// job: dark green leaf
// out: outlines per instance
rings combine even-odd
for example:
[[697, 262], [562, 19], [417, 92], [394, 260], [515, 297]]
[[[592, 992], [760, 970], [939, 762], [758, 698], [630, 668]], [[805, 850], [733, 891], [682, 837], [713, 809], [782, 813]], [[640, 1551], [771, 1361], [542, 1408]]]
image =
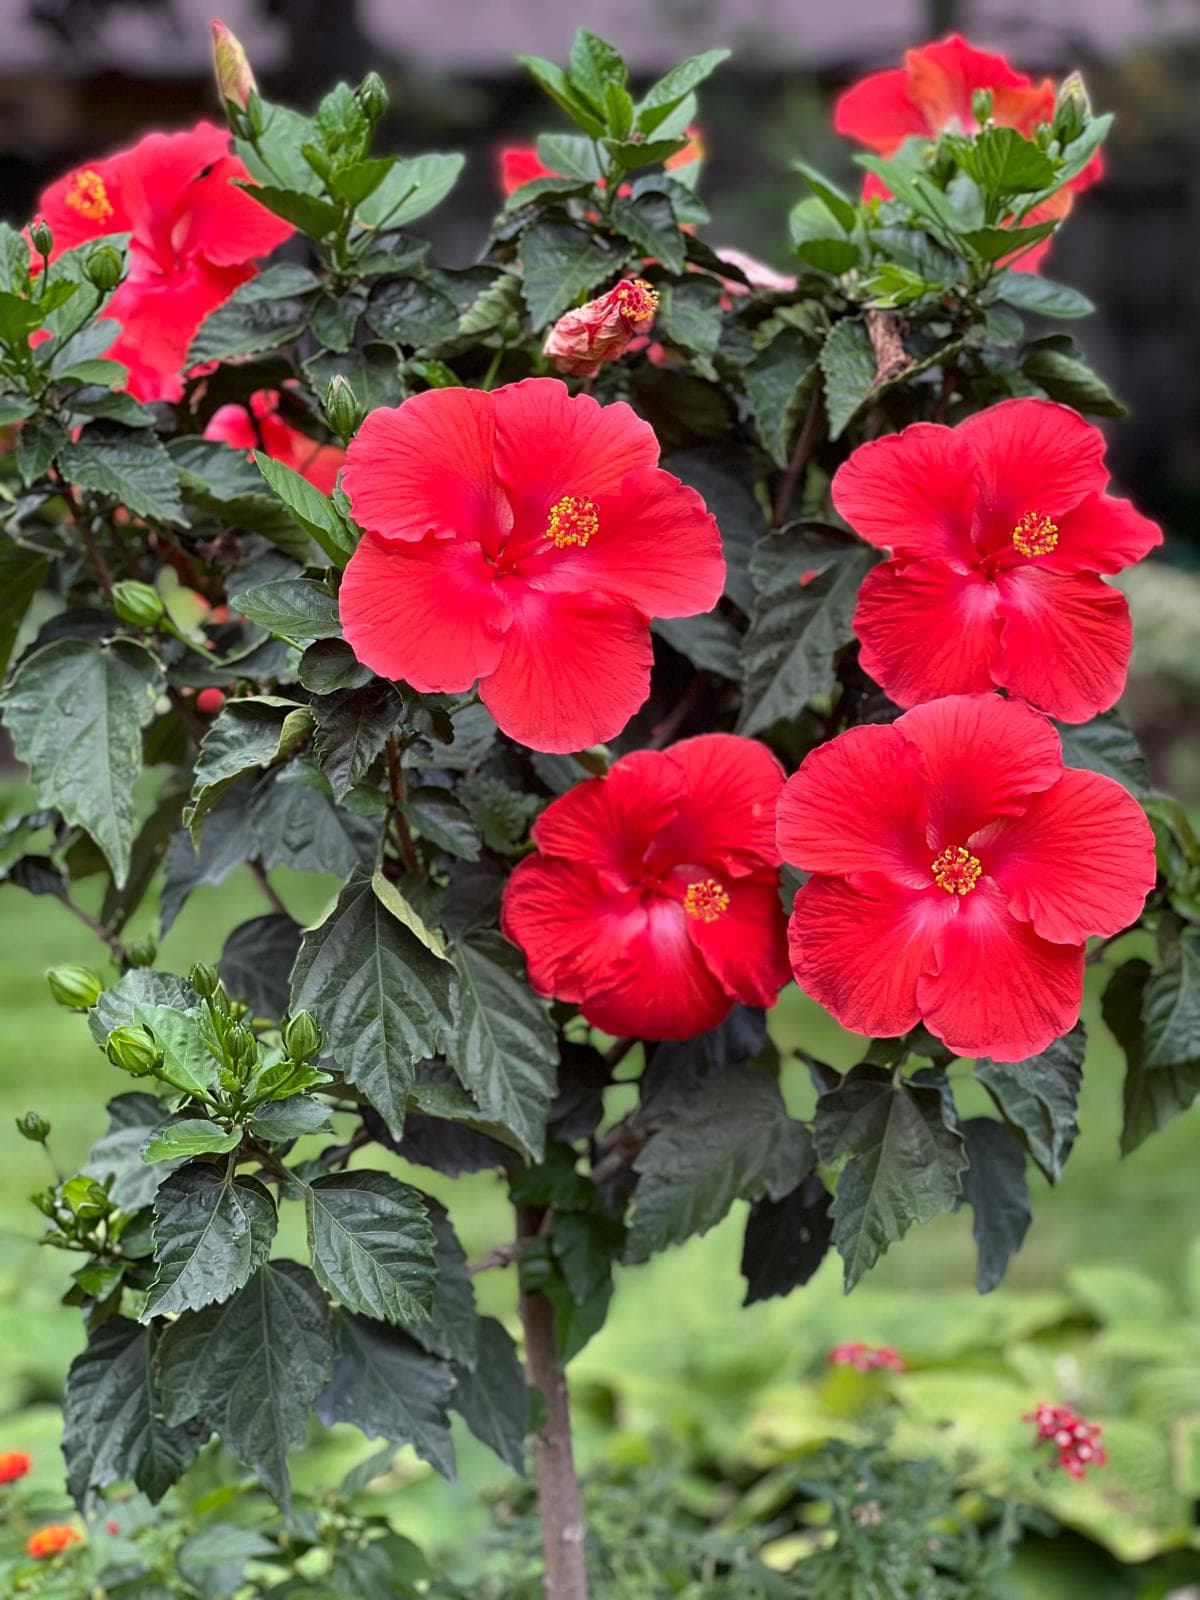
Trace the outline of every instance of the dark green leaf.
[[384, 1118], [394, 1137], [400, 1136], [416, 1063], [441, 1053], [446, 1034], [453, 1025], [450, 1003], [451, 968], [390, 914], [375, 895], [369, 878], [361, 875], [348, 883], [328, 917], [305, 935], [293, 976], [293, 1009], [308, 1009], [326, 1032], [329, 1050], [348, 1082], [358, 1086]]
[[224, 1301], [243, 1286], [268, 1255], [278, 1225], [275, 1205], [268, 1190], [254, 1177], [235, 1175], [232, 1163], [193, 1162], [173, 1173], [160, 1188], [154, 1201], [154, 1240], [159, 1272], [149, 1293], [142, 1319], [199, 1310], [213, 1302]]
[[625, 1229], [619, 1220], [596, 1210], [568, 1211], [556, 1213], [550, 1239], [551, 1250], [570, 1295], [579, 1306], [587, 1303], [611, 1282], [613, 1261], [619, 1259], [625, 1236]]
[[180, 493], [178, 469], [156, 435], [143, 432], [135, 436], [100, 437], [87, 430], [78, 441], [65, 446], [58, 455], [58, 467], [65, 479], [77, 486], [107, 496], [138, 515], [173, 523], [186, 523]]
[[1052, 1043], [1040, 1056], [1014, 1063], [980, 1060], [975, 1071], [1007, 1122], [1023, 1136], [1029, 1153], [1051, 1183], [1058, 1180], [1078, 1133], [1076, 1111], [1087, 1036], [1081, 1022], [1068, 1034]]
[[525, 1439], [529, 1418], [528, 1394], [523, 1371], [511, 1338], [500, 1322], [489, 1316], [479, 1322], [479, 1357], [473, 1371], [455, 1366], [456, 1386], [449, 1400], [450, 1407], [460, 1414], [474, 1435], [493, 1450], [500, 1459], [519, 1475], [525, 1475]]
[[966, 1144], [969, 1166], [962, 1179], [963, 1200], [973, 1208], [973, 1233], [979, 1252], [977, 1286], [980, 1293], [988, 1293], [1000, 1283], [1011, 1257], [1019, 1250], [1030, 1225], [1032, 1215], [1025, 1176], [1025, 1151], [1009, 1125], [991, 1118], [971, 1118], [959, 1126]]
[[959, 1197], [966, 1156], [961, 1136], [946, 1125], [940, 1090], [895, 1079], [890, 1071], [860, 1064], [844, 1076], [839, 1085], [818, 1099], [814, 1127], [818, 1156], [827, 1164], [849, 1156], [839, 1177], [832, 1211], [834, 1244], [842, 1256], [847, 1291], [913, 1223], [925, 1222], [941, 1211], [952, 1209]]
[[811, 341], [797, 329], [785, 328], [744, 369], [744, 380], [761, 443], [778, 466], [787, 466], [792, 439], [816, 366], [816, 356]]
[[301, 929], [287, 914], [275, 913], [249, 920], [233, 930], [225, 943], [219, 964], [220, 976], [230, 996], [247, 1003], [252, 1017], [275, 1019], [287, 1011], [291, 971], [300, 947]]
[[1114, 779], [1139, 800], [1149, 792], [1149, 778], [1145, 758], [1133, 734], [1117, 711], [1108, 711], [1083, 724], [1054, 724], [1062, 739], [1064, 765], [1094, 771]]
[[336, 799], [341, 800], [349, 790], [361, 781], [383, 749], [389, 735], [404, 718], [404, 702], [393, 686], [384, 680], [374, 679], [361, 688], [349, 689], [324, 697], [315, 703], [317, 755]]
[[459, 331], [460, 314], [453, 300], [429, 281], [412, 277], [382, 279], [372, 294], [366, 313], [367, 323], [380, 338], [408, 348], [425, 350], [453, 337]]
[[1128, 408], [1114, 395], [1105, 382], [1073, 349], [1058, 348], [1049, 341], [1040, 341], [1026, 348], [1021, 360], [1022, 371], [1052, 398], [1095, 416], [1122, 417], [1128, 414]]
[[24, 548], [7, 538], [0, 540], [0, 681], [2, 681], [20, 628], [32, 599], [45, 580], [50, 570], [50, 560], [42, 553]]
[[164, 1423], [154, 1377], [158, 1333], [119, 1316], [103, 1323], [92, 1333], [86, 1349], [72, 1363], [65, 1390], [63, 1443], [69, 1491], [81, 1510], [98, 1489], [129, 1479], [153, 1502], [157, 1502], [192, 1462], [207, 1433], [185, 1417], [177, 1426]]
[[446, 1211], [439, 1203], [424, 1197], [433, 1231], [436, 1274], [432, 1303], [426, 1316], [397, 1318], [408, 1334], [430, 1354], [452, 1361], [460, 1368], [474, 1368], [478, 1357], [480, 1323], [476, 1311], [474, 1290], [465, 1255]]
[[256, 784], [249, 803], [248, 819], [256, 841], [256, 852], [265, 867], [283, 866], [299, 871], [329, 873], [343, 879], [358, 865], [374, 862], [382, 825], [381, 814], [358, 815], [354, 810], [335, 804], [327, 779], [310, 758], [304, 757], [266, 773]]
[[799, 524], [764, 537], [756, 547], [750, 564], [756, 595], [750, 628], [743, 640], [744, 698], [739, 731], [746, 734], [761, 732], [780, 720], [797, 717], [811, 698], [831, 694], [834, 687], [834, 654], [852, 638], [851, 622], [861, 582], [876, 558], [875, 553], [853, 537], [816, 525]]
[[152, 1094], [136, 1092], [117, 1096], [108, 1103], [109, 1127], [105, 1135], [94, 1144], [82, 1172], [102, 1183], [111, 1182], [110, 1193], [115, 1204], [123, 1211], [131, 1214], [150, 1204], [157, 1190], [178, 1163], [147, 1166], [141, 1157], [150, 1134], [161, 1126], [167, 1113], [166, 1103]]
[[338, 636], [341, 630], [337, 599], [319, 582], [300, 578], [287, 578], [264, 583], [230, 595], [230, 606], [252, 621], [289, 640], [301, 642]]
[[260, 451], [254, 451], [254, 458], [263, 477], [292, 513], [297, 521], [338, 568], [344, 567], [355, 546], [356, 536], [329, 499], [299, 474], [282, 462], [274, 461]]
[[[648, 193], [636, 200], [617, 199], [614, 203], [611, 216], [612, 226], [651, 260], [659, 260], [669, 273], [683, 273], [685, 264], [684, 237], [681, 233], [670, 199], [664, 194]], [[690, 340], [677, 337], [675, 341], [689, 346]], [[719, 337], [719, 316], [717, 325]]]
[[323, 1103], [307, 1095], [295, 1095], [288, 1099], [259, 1107], [249, 1119], [249, 1130], [257, 1138], [271, 1142], [286, 1142], [313, 1133], [328, 1130], [330, 1123], [328, 1110]]
[[870, 339], [863, 322], [843, 317], [832, 326], [823, 343], [819, 359], [825, 382], [825, 399], [830, 439], [836, 440], [866, 401], [875, 385], [877, 374], [876, 362]]
[[316, 1403], [317, 1414], [326, 1425], [344, 1421], [359, 1427], [369, 1438], [385, 1438], [396, 1444], [412, 1444], [419, 1455], [449, 1479], [454, 1477], [454, 1452], [446, 1411], [454, 1386], [454, 1374], [447, 1363], [424, 1352], [402, 1332], [363, 1317], [339, 1313], [336, 1318], [337, 1360], [327, 1386]]
[[459, 984], [459, 1002], [444, 1052], [486, 1119], [509, 1129], [532, 1159], [540, 1160], [544, 1145], [546, 1116], [556, 1088], [557, 1041], [546, 1003], [529, 989], [523, 955], [498, 933], [483, 931], [457, 946], [453, 956]]
[[1174, 1116], [1188, 1109], [1200, 1092], [1200, 1060], [1176, 1067], [1161, 1067], [1146, 1072], [1143, 1062], [1142, 1012], [1145, 990], [1152, 971], [1148, 963], [1138, 958], [1123, 964], [1109, 981], [1102, 1000], [1104, 1020], [1124, 1052], [1127, 1066], [1123, 1092], [1124, 1120], [1120, 1146], [1122, 1155], [1128, 1155], [1152, 1133], [1161, 1130]]
[[369, 683], [372, 677], [370, 670], [357, 661], [350, 646], [341, 638], [316, 639], [305, 651], [298, 668], [299, 682], [314, 695], [328, 695], [344, 689], [358, 689]]
[[824, 1258], [832, 1238], [831, 1197], [819, 1177], [810, 1173], [798, 1186], [778, 1199], [763, 1198], [754, 1203], [747, 1219], [741, 1263], [747, 1286], [744, 1305], [786, 1294], [810, 1281]]
[[615, 46], [581, 26], [576, 33], [570, 51], [568, 70], [572, 86], [582, 94], [596, 111], [604, 113], [607, 87], [611, 84], [623, 87], [627, 81], [628, 73], [625, 63]]
[[854, 202], [838, 187], [802, 160], [794, 160], [792, 166], [803, 175], [818, 197], [843, 230], [848, 233], [854, 229], [857, 221], [857, 208]]
[[652, 631], [697, 668], [713, 672], [732, 681], [738, 680], [741, 675], [740, 643], [742, 638], [732, 623], [722, 614], [714, 611], [708, 614], [679, 619], [654, 619]]
[[267, 210], [289, 222], [303, 233], [314, 239], [323, 239], [338, 227], [341, 217], [340, 208], [311, 194], [251, 183], [236, 184]]
[[1142, 1010], [1143, 1032], [1143, 1069], [1147, 1071], [1200, 1064], [1200, 929], [1181, 926], [1169, 918], [1160, 931], [1160, 967], [1153, 972], [1145, 987]]
[[410, 789], [404, 809], [410, 825], [420, 836], [457, 858], [473, 862], [480, 859], [481, 843], [479, 833], [462, 804], [451, 790], [427, 786]]
[[182, 819], [196, 839], [205, 816], [242, 774], [265, 767], [293, 752], [308, 736], [313, 723], [310, 707], [274, 696], [259, 696], [227, 702], [202, 741], [195, 767], [192, 795]]
[[539, 221], [523, 237], [521, 247], [524, 295], [535, 331], [542, 329], [587, 292], [618, 272], [622, 259], [621, 253], [583, 228], [567, 222]]
[[1057, 221], [1050, 221], [1027, 227], [1007, 227], [991, 226], [974, 229], [961, 235], [963, 242], [976, 255], [985, 262], [994, 263], [1019, 251], [1023, 251], [1051, 236], [1057, 227]]
[[545, 93], [593, 139], [599, 138], [606, 130], [602, 119], [590, 110], [586, 102], [576, 91], [564, 71], [554, 63], [536, 56], [518, 55], [515, 59], [527, 69]]
[[753, 1067], [732, 1066], [706, 1079], [690, 1100], [680, 1105], [674, 1118], [651, 1138], [634, 1163], [639, 1178], [626, 1255], [630, 1262], [646, 1261], [653, 1253], [710, 1228], [724, 1216], [735, 1199], [779, 1198], [790, 1191], [812, 1167], [812, 1142], [803, 1125], [789, 1118], [778, 1088], [772, 1077]]
[[253, 789], [253, 780], [248, 778], [231, 786], [208, 814], [198, 852], [187, 830], [180, 830], [173, 834], [167, 849], [165, 877], [161, 901], [161, 930], [165, 936], [192, 890], [201, 885], [217, 886], [236, 868], [255, 854], [258, 847], [250, 829], [247, 808]]
[[406, 1322], [428, 1315], [434, 1292], [433, 1234], [420, 1192], [382, 1172], [356, 1170], [318, 1178], [304, 1191], [309, 1244], [314, 1273], [328, 1293], [352, 1311], [390, 1322]]
[[[219, 1600], [241, 1589], [244, 1570], [249, 1560], [278, 1557], [278, 1547], [275, 1542], [254, 1529], [241, 1527], [233, 1523], [205, 1521], [201, 1527], [184, 1540], [174, 1558], [181, 1577], [209, 1600]], [[140, 1590], [121, 1600], [146, 1600]]]
[[21, 428], [16, 439], [15, 455], [22, 482], [29, 487], [43, 477], [59, 452], [68, 442], [70, 435], [65, 425], [56, 418], [40, 417]]
[[720, 306], [721, 286], [715, 279], [698, 274], [688, 276], [676, 283], [663, 283], [656, 328], [667, 341], [699, 357], [709, 357], [714, 353], [720, 338], [722, 324]]
[[43, 805], [57, 808], [67, 822], [84, 828], [106, 856], [118, 887], [127, 881], [135, 823], [134, 780], [141, 767], [141, 730], [150, 722], [163, 684], [162, 669], [150, 651], [128, 639], [117, 639], [105, 645], [79, 639], [60, 639], [22, 658], [3, 695], [6, 725], [18, 757], [30, 766], [30, 778]]
[[238, 288], [232, 296], [206, 318], [195, 335], [186, 360], [188, 365], [256, 354], [289, 344], [302, 334], [307, 322], [308, 300], [320, 287], [319, 280], [307, 269], [291, 264], [270, 267]]
[[256, 1471], [274, 1497], [286, 1506], [290, 1499], [286, 1452], [304, 1439], [310, 1407], [328, 1380], [334, 1354], [327, 1303], [310, 1272], [291, 1261], [270, 1261], [261, 1266], [245, 1287], [226, 1303], [186, 1314], [166, 1330], [161, 1339], [159, 1374], [165, 1418], [174, 1427], [197, 1417], [214, 1430], [237, 1459]]
[[1010, 269], [1003, 274], [999, 288], [999, 296], [1004, 302], [1030, 314], [1059, 319], [1069, 319], [1083, 317], [1093, 313], [1096, 307], [1087, 297], [1074, 288], [1054, 282], [1032, 272], [1018, 272]]
[[664, 461], [664, 467], [700, 493], [709, 511], [715, 516], [720, 530], [727, 567], [725, 594], [745, 613], [749, 614], [754, 600], [749, 568], [751, 554], [758, 540], [767, 531], [764, 515], [748, 483], [732, 469], [742, 464], [739, 457], [723, 464], [722, 458], [710, 449], [675, 452]]

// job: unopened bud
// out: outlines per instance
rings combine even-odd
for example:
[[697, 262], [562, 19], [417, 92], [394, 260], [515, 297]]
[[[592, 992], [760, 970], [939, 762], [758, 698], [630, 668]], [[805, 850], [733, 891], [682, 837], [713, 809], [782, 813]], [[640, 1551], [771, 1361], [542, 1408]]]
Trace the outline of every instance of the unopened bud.
[[1060, 86], [1056, 100], [1053, 121], [1055, 135], [1063, 146], [1069, 145], [1083, 132], [1092, 115], [1090, 100], [1081, 74], [1077, 71], [1069, 74]]
[[78, 1220], [85, 1223], [97, 1221], [111, 1210], [111, 1202], [107, 1192], [96, 1180], [80, 1173], [61, 1186], [61, 1198]]
[[31, 1142], [40, 1143], [45, 1143], [51, 1131], [51, 1126], [48, 1121], [37, 1113], [31, 1110], [15, 1120], [17, 1129], [21, 1136]]
[[374, 123], [384, 116], [391, 101], [385, 85], [378, 72], [371, 71], [364, 78], [357, 91], [357, 97], [364, 114]]
[[978, 88], [973, 91], [971, 100], [972, 112], [977, 123], [982, 126], [988, 123], [992, 118], [994, 106], [994, 94], [991, 89], [983, 88]]
[[125, 954], [130, 967], [143, 968], [152, 966], [157, 954], [157, 944], [153, 936], [147, 935], [125, 946]]
[[44, 1215], [52, 1220], [55, 1219], [58, 1207], [56, 1191], [50, 1187], [30, 1195], [30, 1199], [32, 1204]]
[[153, 1072], [162, 1061], [162, 1052], [144, 1027], [123, 1026], [111, 1031], [106, 1042], [106, 1054], [113, 1064], [134, 1076], [145, 1076]]
[[325, 401], [325, 413], [331, 428], [344, 442], [348, 442], [364, 418], [365, 412], [348, 380], [338, 373], [331, 379], [327, 389]]
[[251, 1064], [257, 1059], [258, 1051], [257, 1041], [252, 1031], [243, 1024], [239, 1023], [229, 1030], [226, 1040], [226, 1049], [231, 1063], [237, 1066], [245, 1066]]
[[46, 977], [53, 998], [60, 1004], [71, 1009], [83, 1011], [94, 1007], [105, 989], [101, 979], [89, 969], [78, 965], [65, 965], [48, 970]]
[[105, 293], [115, 288], [121, 280], [124, 269], [124, 262], [121, 253], [112, 246], [105, 244], [96, 244], [88, 254], [85, 265], [85, 274], [94, 287]]
[[256, 82], [244, 49], [239, 40], [223, 22], [215, 19], [212, 24], [212, 49], [216, 86], [223, 102], [231, 103], [244, 111], [248, 108], [252, 92], [256, 90]]
[[298, 1062], [304, 1062], [321, 1048], [323, 1036], [321, 1030], [307, 1011], [301, 1011], [288, 1020], [283, 1032], [284, 1043], [289, 1059]]
[[53, 235], [49, 226], [43, 218], [37, 218], [30, 227], [30, 237], [34, 250], [40, 255], [46, 257], [52, 253], [53, 245]]
[[155, 628], [164, 616], [165, 608], [162, 598], [151, 585], [133, 580], [122, 580], [112, 587], [112, 602], [114, 611], [120, 620], [138, 628], [147, 629]]
[[189, 977], [189, 981], [194, 990], [204, 999], [210, 999], [215, 993], [220, 982], [218, 970], [209, 963], [198, 962], [192, 967]]

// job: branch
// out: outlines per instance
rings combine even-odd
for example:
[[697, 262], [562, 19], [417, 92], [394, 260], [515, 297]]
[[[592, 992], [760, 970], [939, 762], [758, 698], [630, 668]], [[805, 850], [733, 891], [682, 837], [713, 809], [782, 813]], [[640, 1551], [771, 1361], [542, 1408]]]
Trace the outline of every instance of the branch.
[[290, 916], [287, 908], [269, 881], [266, 871], [260, 858], [249, 859], [246, 864], [272, 909], [277, 914]]
[[772, 528], [778, 528], [786, 520], [798, 482], [807, 465], [815, 444], [823, 414], [823, 391], [818, 381], [791, 457], [778, 486], [773, 506]]
[[128, 963], [126, 951], [118, 937], [100, 921], [85, 910], [64, 893], [59, 902], [84, 925], [107, 945], [118, 967], [124, 970]]

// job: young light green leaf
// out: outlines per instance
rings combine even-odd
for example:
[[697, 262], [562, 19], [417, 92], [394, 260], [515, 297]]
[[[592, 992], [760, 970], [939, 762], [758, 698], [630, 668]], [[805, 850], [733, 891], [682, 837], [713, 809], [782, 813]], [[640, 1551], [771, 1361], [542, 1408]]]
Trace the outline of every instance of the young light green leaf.
[[234, 1150], [241, 1143], [242, 1133], [239, 1128], [228, 1132], [206, 1118], [188, 1118], [167, 1125], [151, 1139], [146, 1148], [144, 1159], [149, 1163], [186, 1158], [203, 1154], [224, 1153]]
[[672, 110], [722, 63], [728, 58], [731, 52], [726, 49], [713, 49], [693, 56], [676, 66], [655, 82], [643, 97], [637, 108], [637, 127], [648, 135], [661, 125]]
[[162, 1077], [183, 1093], [201, 1099], [217, 1075], [217, 1066], [207, 1047], [197, 1010], [181, 1011], [169, 1005], [147, 1003], [134, 1006], [133, 1023], [150, 1029], [164, 1054], [160, 1070]]

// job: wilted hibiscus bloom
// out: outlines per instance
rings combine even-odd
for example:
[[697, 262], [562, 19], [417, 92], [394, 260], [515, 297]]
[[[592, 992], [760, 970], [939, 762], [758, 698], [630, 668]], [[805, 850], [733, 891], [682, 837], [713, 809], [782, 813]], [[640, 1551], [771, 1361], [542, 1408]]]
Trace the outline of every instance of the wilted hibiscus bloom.
[[532, 827], [537, 853], [520, 863], [505, 889], [501, 929], [527, 956], [530, 983], [538, 993], [576, 1004], [591, 1024], [613, 1034], [653, 1039], [684, 1039], [719, 1025], [737, 1002], [770, 1007], [787, 978], [786, 923], [778, 898], [778, 858], [771, 821], [784, 778], [778, 762], [760, 743], [732, 735], [714, 734], [683, 741], [662, 752], [635, 752], [618, 760], [606, 777], [586, 781], [551, 803]]
[[209, 420], [204, 433], [205, 438], [221, 440], [233, 447], [249, 451], [258, 450], [295, 471], [323, 493], [331, 494], [346, 453], [340, 446], [315, 441], [286, 421], [280, 411], [280, 392], [263, 390], [251, 395], [246, 405], [231, 404], [220, 407]]
[[83, 165], [51, 185], [40, 198], [38, 212], [52, 228], [55, 254], [109, 234], [131, 233], [127, 274], [104, 313], [121, 325], [107, 355], [129, 367], [129, 390], [138, 400], [179, 399], [188, 349], [202, 320], [257, 271], [256, 264], [294, 231], [232, 183], [249, 176], [241, 161], [229, 153], [228, 133], [204, 121], [185, 133], [149, 133], [131, 149]]
[[20, 1451], [0, 1452], [0, 1485], [16, 1481], [28, 1475], [32, 1468], [32, 1459], [27, 1453]]
[[26, 1552], [32, 1559], [48, 1559], [83, 1541], [84, 1535], [77, 1529], [69, 1525], [48, 1524], [32, 1532], [26, 1542]]
[[992, 407], [951, 428], [922, 422], [859, 447], [835, 475], [831, 494], [838, 512], [865, 541], [892, 553], [862, 583], [854, 622], [864, 668], [894, 701], [906, 708], [945, 694], [983, 691], [997, 685], [1066, 722], [1083, 722], [1113, 705], [1123, 690], [1133, 636], [1125, 597], [1101, 579], [1143, 558], [1162, 538], [1161, 531], [1127, 501], [1108, 496], [1103, 434], [1065, 406], [1038, 400], [1012, 400]]
[[1085, 939], [1118, 933], [1136, 919], [1155, 880], [1154, 839], [1143, 810], [1118, 783], [1094, 772], [1063, 768], [1060, 738], [1048, 720], [1022, 702], [980, 695], [946, 697], [908, 712], [893, 724], [856, 727], [810, 753], [786, 786], [778, 807], [778, 838], [782, 859], [813, 874], [797, 894], [790, 926], [791, 960], [798, 984], [850, 1031], [875, 1036], [902, 1035], [921, 1021], [955, 1053], [1011, 1061], [1033, 1057], [1077, 1022], [1082, 995]]
[[452, 388], [425, 391], [396, 408], [372, 412], [349, 447], [342, 481], [358, 523], [367, 531], [342, 576], [340, 611], [345, 636], [360, 661], [382, 676], [405, 681], [420, 692], [462, 692], [474, 686], [504, 732], [535, 750], [569, 752], [614, 737], [647, 698], [652, 661], [649, 618], [686, 616], [711, 610], [723, 588], [724, 566], [717, 526], [698, 495], [657, 466], [659, 447], [653, 430], [622, 403], [602, 407], [588, 395], [571, 396], [559, 379], [531, 379], [489, 392]]
[[876, 1347], [859, 1341], [835, 1347], [831, 1352], [829, 1358], [831, 1364], [850, 1366], [862, 1374], [875, 1370], [905, 1371], [907, 1365], [901, 1355], [892, 1347]]
[[606, 363], [620, 359], [636, 335], [644, 335], [651, 326], [658, 304], [658, 294], [650, 284], [641, 278], [621, 280], [612, 290], [561, 316], [548, 331], [543, 350], [560, 372], [591, 378]]
[[[1040, 124], [1052, 122], [1057, 92], [1049, 78], [1037, 83], [1012, 67], [1005, 57], [978, 49], [957, 34], [906, 52], [904, 66], [870, 74], [841, 95], [835, 104], [834, 129], [888, 158], [911, 136], [934, 138], [947, 131], [973, 136], [979, 127], [972, 101], [978, 89], [992, 92], [992, 122], [1031, 138]], [[1021, 220], [1024, 227], [1066, 216], [1075, 194], [1087, 189], [1103, 175], [1102, 161], [1098, 152], [1080, 175]], [[1034, 271], [1050, 247], [1049, 238], [1023, 253], [1012, 264], [1017, 270]], [[864, 185], [865, 196], [889, 197], [889, 189], [875, 174], [869, 174]]]

